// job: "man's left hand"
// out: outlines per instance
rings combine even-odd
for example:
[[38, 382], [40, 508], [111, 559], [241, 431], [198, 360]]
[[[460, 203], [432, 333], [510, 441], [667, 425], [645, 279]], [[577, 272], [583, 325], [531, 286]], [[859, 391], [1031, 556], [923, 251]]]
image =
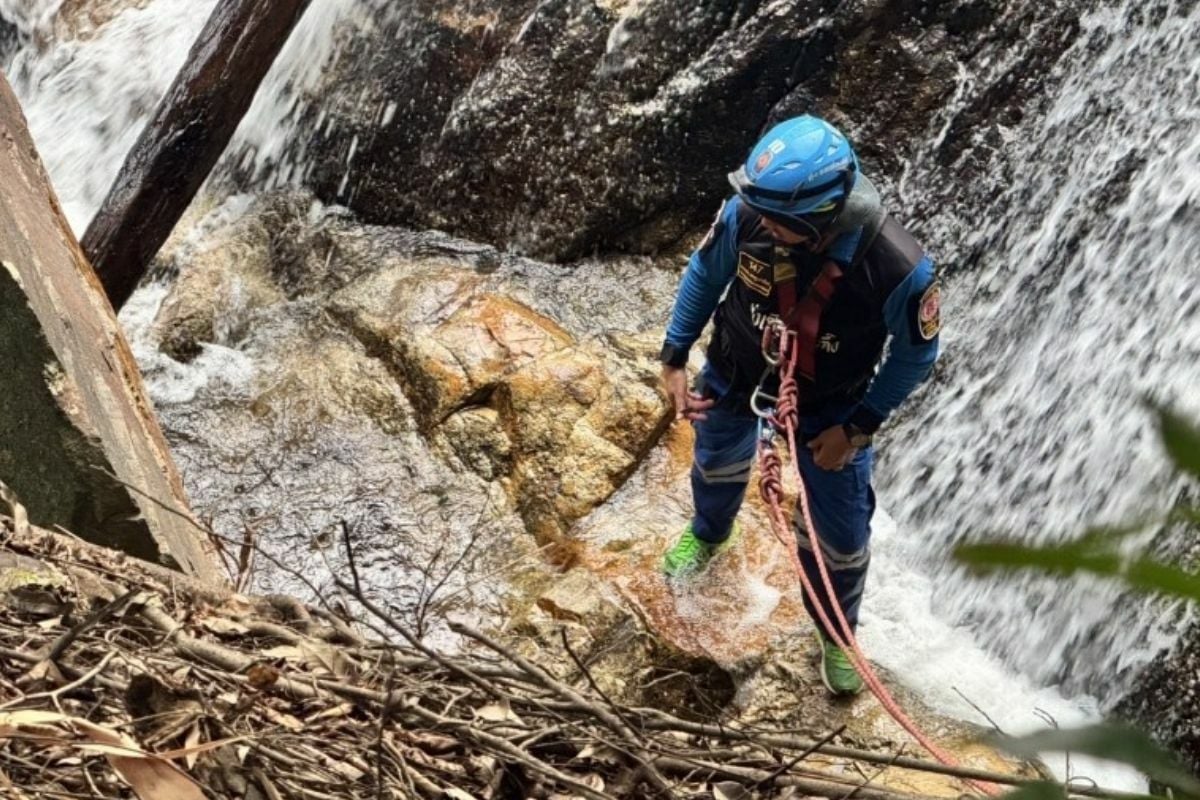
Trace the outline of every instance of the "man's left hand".
[[850, 462], [856, 451], [847, 437], [843, 426], [836, 425], [827, 429], [808, 442], [807, 446], [812, 450], [814, 462], [819, 468], [830, 471], [840, 471]]

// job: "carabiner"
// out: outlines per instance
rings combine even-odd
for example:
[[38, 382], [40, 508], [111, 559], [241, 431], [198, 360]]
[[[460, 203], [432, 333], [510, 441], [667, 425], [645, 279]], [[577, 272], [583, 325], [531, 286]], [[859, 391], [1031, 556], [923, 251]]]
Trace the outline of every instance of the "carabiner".
[[787, 330], [780, 319], [769, 319], [764, 326], [761, 347], [763, 357], [767, 364], [773, 367], [777, 367], [782, 363], [784, 346], [783, 337], [787, 334]]

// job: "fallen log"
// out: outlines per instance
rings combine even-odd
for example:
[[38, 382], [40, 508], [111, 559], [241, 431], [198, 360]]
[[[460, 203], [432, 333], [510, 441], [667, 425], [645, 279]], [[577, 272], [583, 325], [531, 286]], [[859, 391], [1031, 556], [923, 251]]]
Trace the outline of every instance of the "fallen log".
[[[0, 478], [27, 509], [31, 523], [66, 526], [87, 539], [157, 562], [169, 560], [201, 580], [216, 580], [215, 562], [204, 538], [182, 521], [190, 515], [182, 483], [142, 385], [139, 370], [118, 323], [59, 206], [11, 88], [0, 73], [0, 386]], [[151, 502], [127, 487], [137, 485], [159, 502]]]
[[120, 309], [133, 292], [144, 273], [224, 151], [288, 35], [309, 4], [309, 0], [228, 0], [218, 3], [175, 80], [133, 148], [106, 199], [81, 240], [114, 308]]

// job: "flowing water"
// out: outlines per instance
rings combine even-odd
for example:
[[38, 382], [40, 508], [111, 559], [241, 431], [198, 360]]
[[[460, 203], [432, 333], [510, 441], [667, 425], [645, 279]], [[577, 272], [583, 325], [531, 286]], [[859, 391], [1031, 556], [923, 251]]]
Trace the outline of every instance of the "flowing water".
[[[1064, 724], [1094, 716], [1119, 693], [1149, 656], [1172, 641], [1181, 612], [1161, 603], [1121, 597], [1114, 587], [1096, 580], [983, 582], [962, 576], [944, 558], [950, 544], [963, 537], [994, 531], [1039, 541], [1076, 533], [1085, 522], [1110, 522], [1169, 506], [1183, 489], [1165, 467], [1143, 401], [1148, 397], [1200, 415], [1200, 296], [1196, 290], [1200, 213], [1200, 8], [1193, 2], [1132, 3], [1097, 4], [1081, 18], [1081, 31], [1056, 69], [1045, 104], [1003, 130], [1001, 140], [967, 146], [988, 149], [974, 183], [1000, 189], [964, 214], [954, 166], [938, 158], [943, 136], [966, 100], [1004, 71], [1003, 51], [961, 74], [960, 99], [930, 124], [928, 145], [894, 188], [900, 200], [933, 196], [919, 227], [948, 269], [945, 355], [936, 378], [887, 436], [879, 483], [883, 507], [862, 635], [867, 651], [942, 709], [979, 721], [964, 695], [1009, 731], [1035, 727], [1039, 707]], [[197, 0], [154, 0], [123, 12], [96, 34], [70, 42], [51, 37], [47, 21], [59, 2], [0, 0], [0, 14], [20, 25], [30, 39], [7, 69], [73, 225], [81, 231], [214, 3]], [[383, 6], [364, 0], [321, 0], [307, 13], [244, 123], [232, 152], [243, 153], [269, 184], [286, 184], [303, 174], [303, 157], [284, 160], [290, 124], [348, 27], [382, 24]], [[144, 348], [139, 352], [157, 404], [179, 411], [221, 382], [227, 397], [259, 367], [236, 349], [212, 348], [186, 368]], [[144, 288], [123, 320], [138, 338], [164, 289]], [[324, 482], [354, 481], [355, 469], [318, 475]], [[292, 486], [305, 478], [302, 469], [287, 478]], [[387, 449], [367, 446], [387, 463]]]

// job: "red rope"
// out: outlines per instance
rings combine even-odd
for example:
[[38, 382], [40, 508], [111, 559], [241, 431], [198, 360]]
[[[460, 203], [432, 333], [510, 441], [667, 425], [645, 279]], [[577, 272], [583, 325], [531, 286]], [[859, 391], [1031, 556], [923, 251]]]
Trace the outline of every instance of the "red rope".
[[[785, 432], [800, 486], [799, 505], [808, 533], [809, 543], [838, 626], [834, 626], [801, 564], [797, 543], [784, 506], [782, 459], [774, 446], [759, 440], [760, 494], [768, 505], [775, 536], [785, 547], [797, 572], [803, 589], [835, 644], [847, 654], [856, 670], [887, 712], [936, 759], [947, 766], [959, 766], [955, 758], [941, 748], [907, 716], [878, 677], [864, 655], [834, 591], [810, 509], [807, 486], [797, 460], [798, 386], [794, 376], [796, 361], [794, 337], [785, 329], [779, 336], [781, 384], [775, 412], [769, 423]], [[988, 795], [997, 796], [1001, 791], [996, 785], [968, 780], [968, 784]]]

